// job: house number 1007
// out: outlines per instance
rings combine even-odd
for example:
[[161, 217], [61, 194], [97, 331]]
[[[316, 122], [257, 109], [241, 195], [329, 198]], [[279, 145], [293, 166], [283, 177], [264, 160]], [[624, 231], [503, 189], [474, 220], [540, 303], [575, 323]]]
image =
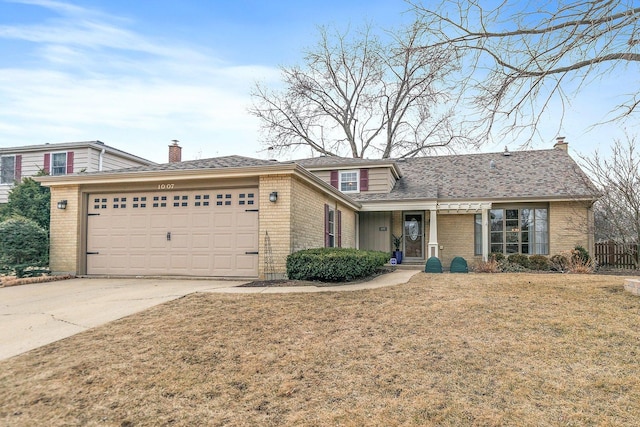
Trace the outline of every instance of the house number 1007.
[[174, 184], [158, 184], [158, 189], [164, 190], [167, 189], [172, 189], [174, 188]]

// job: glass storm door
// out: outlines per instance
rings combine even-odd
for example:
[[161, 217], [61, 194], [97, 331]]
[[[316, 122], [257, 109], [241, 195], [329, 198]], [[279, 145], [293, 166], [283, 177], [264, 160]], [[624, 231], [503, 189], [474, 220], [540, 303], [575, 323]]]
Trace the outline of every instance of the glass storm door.
[[424, 260], [424, 217], [423, 213], [404, 213], [404, 258], [410, 260]]

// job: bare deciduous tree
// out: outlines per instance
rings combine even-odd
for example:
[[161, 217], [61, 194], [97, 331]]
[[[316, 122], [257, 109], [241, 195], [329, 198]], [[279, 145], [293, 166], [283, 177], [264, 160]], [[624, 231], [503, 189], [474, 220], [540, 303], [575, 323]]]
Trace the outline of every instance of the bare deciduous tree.
[[627, 136], [626, 141], [616, 140], [611, 148], [611, 153], [607, 156], [602, 156], [597, 150], [591, 157], [581, 156], [583, 166], [602, 193], [602, 198], [595, 204], [594, 209], [596, 224], [596, 236], [601, 240], [612, 240], [623, 243], [640, 245], [640, 157], [639, 146], [636, 137]]
[[305, 145], [320, 154], [361, 158], [367, 156], [386, 158], [393, 156], [405, 157], [423, 154], [437, 147], [447, 147], [465, 138], [451, 124], [452, 111], [446, 107], [450, 91], [444, 81], [457, 65], [455, 54], [442, 47], [416, 49], [419, 31], [414, 27], [394, 35], [389, 42], [384, 42], [374, 34], [370, 25], [353, 35], [349, 33], [321, 28], [318, 44], [306, 52], [303, 66], [281, 67], [283, 89], [271, 89], [257, 82], [252, 93], [254, 103], [249, 111], [260, 119], [266, 145], [280, 152]]
[[[566, 105], [574, 95], [590, 84], [603, 79], [617, 79], [616, 71], [640, 64], [640, 8], [634, 0], [548, 0], [540, 2], [498, 2], [496, 7], [485, 7], [480, 0], [443, 0], [435, 5], [431, 2], [413, 3], [419, 21], [425, 30], [424, 47], [446, 46], [464, 56], [468, 69], [460, 85], [479, 112], [476, 124], [481, 135], [487, 137], [499, 121], [510, 131], [529, 130], [532, 137], [542, 114], [552, 102]], [[638, 112], [638, 79], [629, 83], [629, 92], [624, 103], [613, 107], [611, 120], [617, 120]]]

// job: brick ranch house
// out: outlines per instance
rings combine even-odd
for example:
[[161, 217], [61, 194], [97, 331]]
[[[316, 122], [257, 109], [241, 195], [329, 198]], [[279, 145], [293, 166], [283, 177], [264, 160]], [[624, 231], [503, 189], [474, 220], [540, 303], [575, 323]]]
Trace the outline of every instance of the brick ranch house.
[[[285, 277], [286, 256], [301, 249], [331, 246], [392, 251], [392, 236], [403, 236], [401, 244], [405, 262], [424, 263], [429, 256], [438, 256], [446, 269], [454, 257], [461, 256], [470, 261], [487, 259], [491, 252], [553, 255], [580, 245], [593, 248], [592, 206], [599, 193], [568, 153], [567, 144], [560, 139], [553, 149], [530, 151], [375, 160], [327, 157], [281, 162], [234, 156], [180, 162], [179, 147], [170, 145], [170, 163], [94, 173], [37, 178], [52, 190], [50, 264], [53, 271], [87, 275], [170, 275], [255, 278]], [[66, 209], [57, 209], [57, 203], [66, 199]]]

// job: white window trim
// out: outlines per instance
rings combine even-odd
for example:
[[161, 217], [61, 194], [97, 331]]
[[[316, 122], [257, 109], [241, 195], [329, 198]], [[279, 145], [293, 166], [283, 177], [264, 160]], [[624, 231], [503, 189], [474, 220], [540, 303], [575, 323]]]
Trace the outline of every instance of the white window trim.
[[327, 232], [330, 237], [330, 243], [329, 247], [336, 247], [336, 211], [333, 207], [329, 207], [328, 214], [329, 216], [327, 220], [328, 224], [328, 228]]
[[[52, 176], [62, 176], [67, 175], [68, 159], [68, 153], [69, 152], [66, 151], [62, 152], [51, 152], [50, 155], [49, 175]], [[64, 154], [65, 161], [64, 172], [65, 173], [55, 175], [53, 174], [54, 164], [54, 155], [56, 155], [57, 154]]]
[[[360, 191], [360, 170], [358, 169], [350, 169], [348, 170], [339, 170], [338, 173], [338, 187], [342, 193], [359, 193]], [[342, 175], [347, 173], [351, 174], [355, 173], [356, 175], [356, 190], [350, 190], [348, 191], [342, 190], [343, 177], [344, 176]]]

